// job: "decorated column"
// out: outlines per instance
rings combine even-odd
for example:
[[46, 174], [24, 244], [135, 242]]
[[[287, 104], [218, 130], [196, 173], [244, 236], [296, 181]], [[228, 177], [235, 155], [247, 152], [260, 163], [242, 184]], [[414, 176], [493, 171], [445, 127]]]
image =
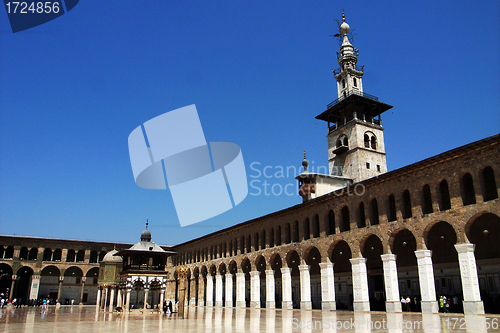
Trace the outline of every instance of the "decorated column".
[[383, 264], [384, 282], [385, 286], [386, 302], [386, 312], [391, 313], [402, 312], [401, 302], [399, 298], [399, 290], [397, 269], [396, 262], [396, 255], [392, 254], [382, 254], [381, 257]]
[[320, 269], [321, 278], [322, 300], [322, 310], [336, 310], [335, 294], [334, 277], [333, 264], [330, 262], [326, 263], [319, 263]]
[[416, 250], [415, 253], [417, 260], [419, 279], [420, 288], [421, 294], [421, 305], [422, 313], [438, 313], [438, 304], [436, 300], [436, 296], [434, 280], [434, 275], [432, 259], [432, 251], [428, 250]]
[[225, 277], [225, 307], [233, 307], [233, 279], [232, 274], [226, 274]]
[[293, 309], [292, 296], [291, 274], [291, 269], [287, 267], [283, 267], [282, 269], [281, 267], [282, 279], [282, 309]]
[[245, 274], [243, 273], [236, 273], [236, 307], [239, 308], [244, 308], [246, 307], [245, 296]]
[[474, 254], [475, 244], [455, 244], [455, 247], [458, 253], [458, 257], [461, 277], [462, 287], [464, 298], [463, 302], [464, 314], [484, 314], [484, 308], [480, 293], [476, 264], [475, 256]]
[[179, 280], [179, 303], [178, 314], [178, 318], [184, 318], [185, 307], [186, 289], [186, 280], [189, 275], [190, 277], [190, 272], [188, 267], [184, 266], [182, 266], [178, 269], [177, 273]]
[[310, 280], [309, 265], [304, 264], [298, 266], [300, 274], [300, 289], [301, 297], [300, 306], [301, 310], [308, 310], [312, 309], [311, 300], [311, 287]]
[[40, 280], [41, 276], [39, 275], [33, 275], [31, 279], [30, 295], [30, 299], [37, 299], [38, 297], [39, 288], [40, 284]]
[[215, 287], [215, 306], [220, 307], [222, 307], [223, 303], [223, 286], [222, 275], [218, 274], [215, 277], [216, 286]]
[[203, 276], [200, 274], [198, 278], [198, 304], [199, 306], [204, 304], [205, 298], [204, 294], [205, 290], [205, 284]]
[[366, 258], [352, 258], [348, 260], [350, 260], [352, 267], [352, 274], [354, 306], [354, 311], [359, 312], [370, 311], [368, 291], [368, 285], [366, 263]]
[[260, 272], [258, 271], [251, 271], [250, 274], [250, 307], [253, 308], [260, 308]]
[[266, 308], [269, 309], [274, 309], [275, 307], [275, 285], [274, 270], [267, 270], [265, 271], [266, 277]]
[[213, 276], [209, 274], [207, 274], [207, 283], [206, 302], [206, 306], [213, 306]]

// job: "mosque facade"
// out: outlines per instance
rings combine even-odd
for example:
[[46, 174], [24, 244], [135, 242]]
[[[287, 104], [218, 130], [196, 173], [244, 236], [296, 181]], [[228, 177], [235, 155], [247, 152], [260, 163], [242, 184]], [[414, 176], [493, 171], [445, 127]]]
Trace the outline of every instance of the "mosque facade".
[[438, 297], [447, 296], [452, 311], [475, 314], [500, 312], [500, 203], [497, 178], [500, 172], [500, 134], [443, 153], [387, 173], [381, 114], [393, 107], [366, 93], [362, 81], [364, 69], [356, 63], [358, 52], [349, 40], [349, 27], [344, 18], [340, 28], [341, 46], [337, 56], [340, 68], [334, 71], [339, 97], [315, 118], [327, 122], [329, 174], [307, 172], [308, 162], [304, 155], [304, 171], [297, 178], [302, 203], [171, 247], [159, 246], [151, 241], [151, 233], [146, 228], [138, 244], [126, 244], [74, 241], [0, 235], [0, 293], [19, 298], [51, 297], [63, 303], [69, 300], [84, 304], [96, 304], [102, 309], [125, 308], [155, 308], [166, 300], [178, 301], [186, 297], [186, 306], [337, 310], [402, 312], [407, 304], [402, 305], [401, 298], [410, 298], [410, 310], [431, 313], [439, 312]]

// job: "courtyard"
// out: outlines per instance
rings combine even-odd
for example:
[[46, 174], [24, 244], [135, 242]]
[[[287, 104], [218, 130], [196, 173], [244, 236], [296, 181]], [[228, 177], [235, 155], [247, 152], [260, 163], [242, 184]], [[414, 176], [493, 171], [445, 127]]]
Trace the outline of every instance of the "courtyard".
[[185, 319], [178, 318], [176, 313], [169, 315], [156, 312], [135, 310], [129, 313], [123, 313], [96, 311], [95, 306], [63, 306], [58, 309], [52, 306], [45, 310], [40, 308], [26, 307], [18, 309], [0, 309], [0, 332], [7, 332], [164, 332], [249, 332], [253, 333], [264, 332], [341, 332], [345, 331], [368, 332], [423, 332], [427, 333], [440, 332], [500, 332], [499, 324], [500, 315], [472, 315], [452, 314], [391, 313], [377, 312], [354, 313], [349, 311], [328, 311], [314, 310], [310, 311], [292, 310], [247, 309], [200, 307], [187, 307]]

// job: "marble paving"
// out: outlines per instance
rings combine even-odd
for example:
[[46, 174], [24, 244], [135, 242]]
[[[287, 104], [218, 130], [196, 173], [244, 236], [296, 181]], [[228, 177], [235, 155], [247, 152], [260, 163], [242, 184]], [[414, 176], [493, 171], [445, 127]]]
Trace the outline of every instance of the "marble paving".
[[135, 332], [243, 332], [247, 333], [274, 332], [345, 332], [350, 331], [368, 333], [388, 332], [392, 333], [421, 332], [429, 333], [440, 332], [470, 332], [479, 333], [500, 332], [500, 315], [472, 316], [465, 316], [461, 314], [435, 314], [423, 315], [419, 313], [409, 313], [389, 314], [382, 312], [355, 313], [346, 311], [321, 311], [281, 310], [189, 307], [186, 313], [185, 319], [178, 318], [176, 314], [166, 315], [149, 311], [142, 313], [138, 310], [128, 313], [123, 313], [96, 311], [95, 306], [64, 306], [58, 309], [51, 307], [44, 311], [39, 308], [0, 309], [0, 332]]

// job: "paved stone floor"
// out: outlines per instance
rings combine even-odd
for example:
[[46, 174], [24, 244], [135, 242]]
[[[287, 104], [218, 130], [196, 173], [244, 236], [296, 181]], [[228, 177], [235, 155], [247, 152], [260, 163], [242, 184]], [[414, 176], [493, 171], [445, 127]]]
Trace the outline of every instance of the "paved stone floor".
[[423, 315], [419, 313], [388, 314], [380, 312], [358, 313], [343, 311], [325, 311], [315, 310], [311, 311], [289, 310], [202, 308], [190, 307], [185, 319], [177, 318], [176, 314], [166, 315], [148, 312], [143, 314], [138, 311], [125, 314], [97, 312], [94, 306], [64, 306], [59, 309], [51, 307], [43, 312], [40, 308], [0, 309], [0, 332], [161, 332], [243, 332], [247, 333], [272, 332], [340, 332], [349, 331], [373, 333], [386, 332], [394, 333], [413, 332], [433, 333], [438, 332], [472, 332], [477, 333], [500, 332], [500, 315], [468, 316], [457, 314], [443, 314]]

